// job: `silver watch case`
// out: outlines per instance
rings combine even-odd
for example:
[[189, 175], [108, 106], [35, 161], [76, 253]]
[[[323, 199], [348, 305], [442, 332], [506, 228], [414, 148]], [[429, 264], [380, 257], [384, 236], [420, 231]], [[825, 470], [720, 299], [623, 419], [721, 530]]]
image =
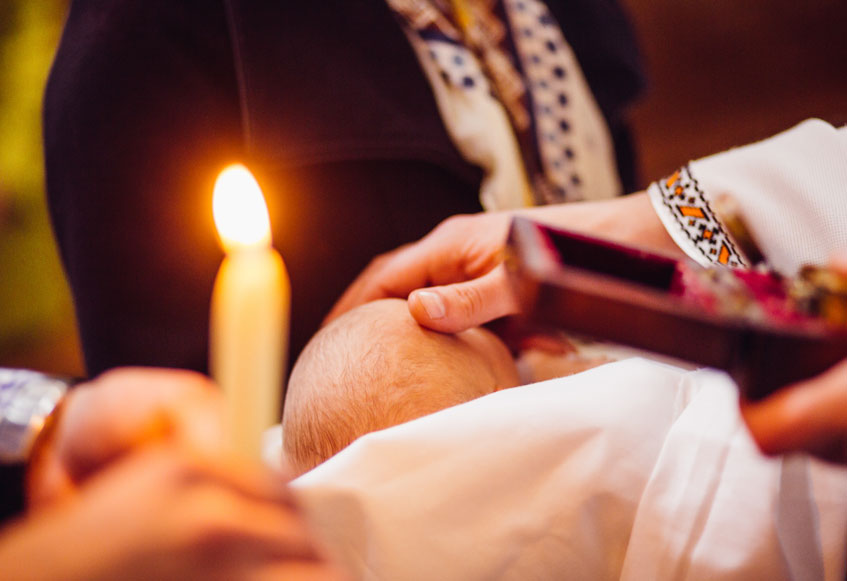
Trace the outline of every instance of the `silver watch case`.
[[47, 419], [67, 392], [70, 382], [60, 378], [32, 371], [0, 368], [0, 463], [16, 463], [28, 461], [35, 439], [43, 428]]

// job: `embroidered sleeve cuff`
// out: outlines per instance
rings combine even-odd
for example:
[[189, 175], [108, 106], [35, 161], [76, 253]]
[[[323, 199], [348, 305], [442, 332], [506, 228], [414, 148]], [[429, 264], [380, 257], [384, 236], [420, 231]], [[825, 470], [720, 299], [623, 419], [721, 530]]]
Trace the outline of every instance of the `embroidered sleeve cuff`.
[[748, 267], [748, 262], [737, 248], [724, 226], [715, 214], [697, 180], [692, 174], [689, 166], [685, 166], [669, 177], [653, 183], [648, 190], [650, 198], [656, 212], [676, 244], [690, 257], [703, 266], [720, 264], [731, 267]]
[[847, 128], [836, 129], [822, 120], [808, 120], [793, 128], [766, 140], [692, 162], [669, 177], [652, 184], [648, 190], [655, 209], [673, 239], [692, 259], [704, 265], [750, 266], [750, 262], [723, 222], [715, 202], [719, 196], [729, 195], [769, 265], [786, 275], [794, 275], [803, 264], [825, 264], [832, 252], [847, 249], [847, 135]]

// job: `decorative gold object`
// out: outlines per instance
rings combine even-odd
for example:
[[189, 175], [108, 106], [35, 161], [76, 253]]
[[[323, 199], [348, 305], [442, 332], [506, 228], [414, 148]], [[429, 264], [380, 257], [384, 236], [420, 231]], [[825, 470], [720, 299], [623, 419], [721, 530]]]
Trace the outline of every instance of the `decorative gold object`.
[[789, 289], [789, 294], [796, 303], [798, 308], [804, 312], [822, 319], [835, 326], [847, 327], [847, 272], [840, 271], [826, 267], [806, 265], [801, 270], [796, 278], [792, 280]]

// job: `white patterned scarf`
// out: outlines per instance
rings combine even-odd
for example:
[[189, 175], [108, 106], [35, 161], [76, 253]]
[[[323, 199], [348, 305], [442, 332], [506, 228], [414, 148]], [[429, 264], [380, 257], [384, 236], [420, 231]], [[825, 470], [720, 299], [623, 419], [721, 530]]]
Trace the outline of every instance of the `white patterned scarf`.
[[539, 0], [464, 0], [495, 49], [479, 53], [454, 21], [449, 3], [426, 0], [387, 0], [399, 17], [429, 81], [447, 131], [464, 158], [485, 170], [479, 198], [488, 211], [528, 205], [611, 197], [622, 193], [609, 131], [572, 50], [545, 4]]

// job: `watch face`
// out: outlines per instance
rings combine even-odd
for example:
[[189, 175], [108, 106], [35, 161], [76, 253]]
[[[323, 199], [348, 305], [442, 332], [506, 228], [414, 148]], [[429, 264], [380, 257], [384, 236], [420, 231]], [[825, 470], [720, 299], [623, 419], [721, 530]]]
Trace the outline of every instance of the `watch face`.
[[43, 427], [46, 419], [56, 407], [68, 389], [69, 383], [65, 380], [26, 370], [0, 369], [0, 463], [14, 463], [26, 461], [36, 437]]

